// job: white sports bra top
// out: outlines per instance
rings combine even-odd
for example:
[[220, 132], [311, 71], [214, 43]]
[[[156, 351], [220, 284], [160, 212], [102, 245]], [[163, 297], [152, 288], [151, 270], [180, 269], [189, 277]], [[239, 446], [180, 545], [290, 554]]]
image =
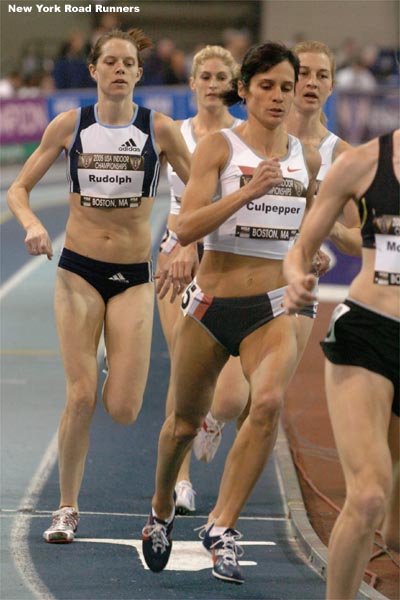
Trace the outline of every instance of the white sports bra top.
[[338, 142], [341, 141], [339, 137], [331, 132], [328, 133], [319, 144], [318, 150], [321, 156], [321, 165], [317, 177], [317, 192], [321, 183], [326, 175], [332, 164], [334, 159], [334, 156]]
[[[283, 176], [283, 184], [273, 187], [267, 194], [249, 202], [238, 210], [219, 227], [204, 238], [204, 249], [263, 258], [282, 260], [292, 245], [300, 226], [306, 206], [306, 194], [309, 183], [309, 176], [302, 144], [298, 138], [288, 135], [288, 154], [279, 161]], [[221, 133], [226, 139], [230, 148], [230, 155], [227, 163], [221, 173], [218, 194], [212, 201], [215, 202], [240, 188], [248, 182], [260, 161], [265, 159], [245, 143], [238, 134], [228, 129], [222, 129]]]
[[[170, 208], [170, 214], [178, 215], [180, 211], [181, 201], [185, 187], [185, 185], [174, 170], [170, 164], [167, 165], [167, 175], [170, 188], [170, 195], [171, 199]], [[180, 128], [190, 153], [193, 154], [197, 143], [194, 133], [193, 128], [192, 118], [188, 118], [182, 122]], [[232, 124], [231, 128], [236, 127], [243, 122], [241, 119], [235, 118]]]

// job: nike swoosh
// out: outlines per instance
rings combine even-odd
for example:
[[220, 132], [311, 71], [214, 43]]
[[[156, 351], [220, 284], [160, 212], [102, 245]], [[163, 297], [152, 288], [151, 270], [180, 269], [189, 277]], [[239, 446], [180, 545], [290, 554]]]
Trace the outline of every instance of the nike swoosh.
[[295, 172], [301, 170], [301, 168], [298, 168], [292, 169], [289, 167], [287, 167], [288, 172]]

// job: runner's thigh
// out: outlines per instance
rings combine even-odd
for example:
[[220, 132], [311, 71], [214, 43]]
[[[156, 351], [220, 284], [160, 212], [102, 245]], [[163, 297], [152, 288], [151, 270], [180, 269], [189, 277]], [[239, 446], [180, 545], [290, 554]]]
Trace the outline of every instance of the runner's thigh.
[[146, 383], [149, 367], [154, 305], [154, 287], [152, 283], [148, 283], [132, 287], [110, 299], [107, 305], [105, 324], [105, 340], [107, 351], [108, 370], [107, 389], [107, 394], [111, 399], [115, 392], [122, 390], [134, 390], [136, 395], [139, 399], [143, 394]]
[[219, 344], [210, 335], [202, 326], [188, 315], [181, 319], [177, 329], [176, 340], [174, 345], [172, 365], [172, 382], [175, 398], [175, 410], [179, 416], [190, 421], [192, 416], [196, 422], [207, 414], [210, 407], [217, 378], [222, 368], [229, 356], [228, 352]]
[[67, 377], [71, 381], [75, 381], [83, 376], [97, 383], [97, 348], [103, 324], [105, 305], [99, 293], [79, 275], [63, 269], [57, 269], [54, 302], [54, 307], [61, 352]]
[[330, 418], [338, 451], [347, 484], [359, 487], [361, 478], [366, 484], [379, 480], [384, 483], [391, 478], [391, 464], [388, 440], [388, 431], [391, 414], [393, 387], [392, 383], [381, 375], [360, 367], [344, 365], [335, 365], [326, 360], [326, 380], [327, 398]]
[[252, 412], [258, 402], [264, 402], [264, 398], [278, 398], [283, 395], [295, 371], [297, 363], [297, 341], [296, 337], [295, 316], [280, 315], [252, 333], [243, 340], [240, 347], [240, 355], [244, 374], [250, 381]]

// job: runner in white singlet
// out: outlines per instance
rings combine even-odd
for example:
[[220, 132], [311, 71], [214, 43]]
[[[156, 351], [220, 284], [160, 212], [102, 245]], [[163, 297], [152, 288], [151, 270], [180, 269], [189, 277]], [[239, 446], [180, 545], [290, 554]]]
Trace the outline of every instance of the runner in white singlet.
[[205, 251], [196, 278], [186, 289], [181, 303], [186, 317], [181, 320], [175, 341], [172, 378], [175, 398], [174, 412], [165, 420], [160, 436], [155, 492], [150, 516], [143, 530], [143, 553], [149, 568], [155, 572], [165, 568], [171, 551], [174, 508], [174, 487], [181, 463], [211, 405], [218, 375], [231, 355], [240, 357], [243, 372], [250, 386], [251, 403], [249, 413], [238, 433], [226, 460], [219, 496], [225, 500], [215, 521], [205, 527], [203, 545], [213, 558], [213, 575], [223, 581], [243, 583], [244, 579], [238, 560], [240, 553], [236, 523], [272, 451], [276, 437], [283, 397], [298, 362], [295, 316], [284, 315], [282, 305], [285, 283], [282, 270], [283, 259], [292, 245], [307, 209], [312, 202], [320, 160], [319, 152], [312, 147], [305, 148], [298, 139], [287, 134], [284, 123], [293, 100], [299, 65], [297, 57], [283, 45], [270, 42], [249, 49], [243, 62], [237, 88], [229, 95], [246, 102], [248, 119], [238, 127], [211, 134], [198, 143], [192, 161], [190, 179], [185, 190], [177, 226], [178, 239], [185, 246], [204, 237]]
[[[194, 56], [189, 85], [195, 96], [197, 108], [196, 115], [178, 123], [190, 153], [193, 153], [199, 139], [222, 128], [238, 126], [243, 121], [232, 116], [220, 98], [220, 94], [230, 88], [233, 79], [238, 76], [239, 67], [228, 50], [220, 46], [206, 46]], [[199, 251], [202, 247], [194, 243], [185, 248], [179, 244], [176, 234], [176, 226], [185, 185], [170, 164], [167, 168], [171, 197], [170, 211], [167, 222], [167, 229], [161, 244], [158, 259], [158, 277], [156, 287], [159, 313], [163, 331], [167, 342], [171, 363], [173, 359], [174, 333], [182, 316], [180, 305], [181, 296], [177, 288], [173, 289], [169, 297], [170, 284], [169, 273], [180, 273], [187, 284], [193, 279], [199, 264]], [[232, 357], [221, 373], [216, 394], [221, 400], [220, 404], [230, 406], [246, 404], [248, 395], [248, 385], [242, 373], [238, 359]], [[183, 514], [195, 511], [195, 495], [190, 478], [190, 452], [188, 452], [179, 473], [176, 488], [177, 498], [176, 505], [178, 513]], [[218, 443], [218, 431], [224, 426], [209, 415], [208, 421], [212, 420], [215, 429], [208, 431], [207, 442], [212, 436], [212, 432], [216, 433], [214, 440]], [[173, 390], [170, 382], [166, 403], [166, 414], [169, 415], [173, 408]], [[229, 412], [225, 420], [232, 418]], [[229, 395], [229, 405], [225, 399]]]

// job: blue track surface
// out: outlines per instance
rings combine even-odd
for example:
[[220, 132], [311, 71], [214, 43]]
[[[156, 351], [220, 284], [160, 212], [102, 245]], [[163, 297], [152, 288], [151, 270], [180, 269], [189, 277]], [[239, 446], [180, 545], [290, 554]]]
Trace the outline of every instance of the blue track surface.
[[[80, 500], [81, 518], [76, 542], [70, 545], [48, 545], [42, 539], [42, 532], [48, 525], [51, 513], [58, 505], [58, 477], [55, 456], [54, 436], [63, 405], [64, 383], [52, 317], [52, 297], [48, 290], [54, 281], [55, 263], [49, 264], [45, 262], [14, 287], [2, 302], [4, 325], [2, 333], [2, 434], [1, 456], [2, 464], [2, 600], [23, 600], [31, 598], [99, 600], [140, 599], [271, 599], [321, 600], [324, 596], [324, 582], [301, 557], [295, 542], [280, 490], [274, 460], [270, 462], [244, 510], [238, 526], [244, 537], [243, 569], [246, 579], [244, 586], [233, 586], [212, 578], [210, 560], [203, 554], [194, 528], [202, 525], [215, 500], [224, 459], [234, 436], [234, 426], [225, 427], [222, 445], [213, 464], [205, 465], [193, 460], [192, 477], [196, 491], [197, 511], [194, 516], [177, 518], [173, 550], [168, 569], [157, 575], [146, 569], [141, 556], [140, 534], [146, 520], [154, 487], [154, 476], [158, 435], [164, 416], [164, 402], [169, 372], [168, 354], [156, 314], [150, 373], [142, 411], [135, 426], [122, 427], [112, 422], [99, 402], [92, 426], [91, 443]], [[3, 283], [27, 261], [23, 245], [23, 235], [12, 219], [1, 224]], [[41, 215], [53, 238], [63, 230], [66, 213], [65, 206], [43, 208]], [[154, 220], [154, 240], [156, 248], [161, 232], [161, 217]], [[45, 460], [37, 470], [44, 455]]]

